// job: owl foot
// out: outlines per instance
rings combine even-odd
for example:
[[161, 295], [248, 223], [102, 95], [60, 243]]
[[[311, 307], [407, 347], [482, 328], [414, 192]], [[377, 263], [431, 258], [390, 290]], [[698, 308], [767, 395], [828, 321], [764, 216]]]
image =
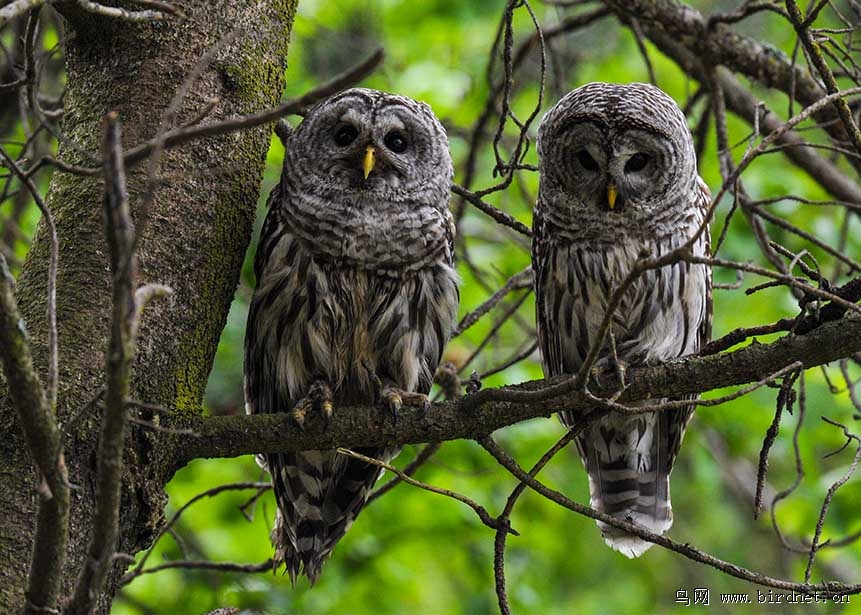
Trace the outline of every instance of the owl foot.
[[423, 417], [430, 408], [430, 402], [427, 396], [420, 393], [405, 391], [392, 385], [384, 385], [380, 391], [379, 398], [384, 405], [392, 414], [395, 420], [397, 420], [401, 407], [405, 404], [418, 407]]
[[304, 428], [304, 424], [308, 413], [312, 411], [320, 411], [324, 417], [326, 429], [329, 426], [333, 412], [333, 398], [331, 388], [324, 380], [317, 380], [309, 387], [307, 395], [298, 401], [295, 405], [292, 411], [292, 417], [300, 429]]
[[600, 386], [614, 389], [618, 392], [612, 397], [614, 401], [627, 386], [626, 379], [626, 374], [628, 366], [627, 362], [615, 356], [607, 356], [597, 360], [590, 372], [592, 379]]

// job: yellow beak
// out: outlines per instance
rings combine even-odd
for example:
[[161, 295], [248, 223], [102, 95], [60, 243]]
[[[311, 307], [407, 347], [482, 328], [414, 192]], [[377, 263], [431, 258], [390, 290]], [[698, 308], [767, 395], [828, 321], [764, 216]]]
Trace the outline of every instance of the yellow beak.
[[611, 183], [607, 185], [607, 202], [611, 210], [613, 210], [615, 206], [617, 196], [617, 192], [616, 188], [614, 184]]
[[367, 179], [371, 172], [374, 168], [376, 159], [376, 151], [373, 146], [369, 145], [366, 149], [362, 164], [364, 179]]

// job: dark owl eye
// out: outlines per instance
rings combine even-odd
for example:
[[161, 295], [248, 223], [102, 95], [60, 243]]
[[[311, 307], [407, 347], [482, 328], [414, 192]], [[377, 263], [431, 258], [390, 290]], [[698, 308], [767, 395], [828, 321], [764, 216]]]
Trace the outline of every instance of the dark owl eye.
[[405, 151], [407, 147], [407, 141], [405, 135], [401, 132], [397, 130], [391, 130], [384, 138], [384, 143], [386, 147], [395, 153], [401, 153]]
[[638, 153], [631, 156], [625, 165], [625, 172], [636, 172], [642, 170], [646, 166], [649, 161], [649, 157], [646, 154]]
[[591, 155], [585, 150], [580, 150], [575, 154], [577, 158], [580, 163], [586, 170], [593, 171], [597, 171], [599, 167], [597, 163]]
[[334, 136], [335, 144], [341, 147], [344, 147], [352, 143], [358, 135], [357, 129], [353, 125], [346, 124], [337, 129]]

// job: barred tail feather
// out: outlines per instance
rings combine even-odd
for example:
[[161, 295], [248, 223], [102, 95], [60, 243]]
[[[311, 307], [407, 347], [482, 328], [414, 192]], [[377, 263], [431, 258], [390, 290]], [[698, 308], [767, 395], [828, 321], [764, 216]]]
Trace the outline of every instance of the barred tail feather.
[[[615, 517], [635, 523], [652, 532], [661, 535], [671, 527], [673, 520], [669, 481], [672, 468], [690, 412], [685, 410], [633, 416], [610, 414], [576, 440], [589, 480], [591, 505], [595, 509]], [[653, 544], [600, 521], [598, 525], [607, 545], [630, 558], [640, 557]]]
[[[586, 463], [589, 480], [591, 506], [597, 510], [621, 519], [633, 522], [657, 534], [662, 534], [671, 527], [673, 518], [669, 490], [669, 474], [652, 471], [641, 472], [635, 468], [628, 468], [626, 459], [621, 460], [625, 467], [619, 468], [620, 462], [603, 463], [593, 458], [598, 463]], [[597, 524], [607, 545], [630, 558], [638, 557], [651, 547], [651, 543], [598, 520]]]
[[[293, 585], [300, 574], [304, 574], [313, 586], [319, 577], [324, 563], [336, 545], [345, 534], [365, 504], [372, 488], [381, 473], [381, 468], [338, 454], [334, 451], [307, 451], [299, 453], [270, 455], [268, 460], [278, 506], [276, 521], [271, 537], [275, 550], [274, 562], [276, 567], [283, 562]], [[373, 458], [390, 459], [396, 451], [385, 449], [359, 449], [361, 453]]]

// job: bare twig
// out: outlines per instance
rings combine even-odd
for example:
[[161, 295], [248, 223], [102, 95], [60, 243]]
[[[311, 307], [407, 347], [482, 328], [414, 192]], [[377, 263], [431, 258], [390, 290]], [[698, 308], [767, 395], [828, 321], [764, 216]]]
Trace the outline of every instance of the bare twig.
[[113, 284], [113, 309], [108, 353], [105, 401], [98, 457], [96, 503], [94, 517], [94, 530], [89, 546], [87, 559], [81, 571], [72, 601], [69, 606], [69, 613], [84, 615], [91, 612], [102, 589], [115, 547], [118, 531], [124, 441], [126, 426], [126, 400], [129, 396], [132, 362], [134, 355], [133, 321], [140, 315], [136, 314], [133, 287], [136, 276], [136, 265], [133, 248], [135, 235], [127, 198], [122, 152], [119, 120], [116, 113], [108, 113], [103, 148], [105, 163], [105, 196], [104, 201], [107, 239], [110, 255]]
[[[469, 506], [486, 526], [492, 529], [498, 529], [497, 520], [490, 515], [485, 508], [468, 497], [453, 491], [426, 484], [413, 478], [397, 468], [383, 461], [369, 457], [339, 446], [337, 453], [354, 458], [364, 462], [387, 470], [393, 473], [404, 482], [424, 490], [454, 499]], [[507, 531], [517, 536], [517, 532], [509, 527]]]
[[532, 276], [531, 267], [527, 268], [509, 278], [502, 287], [493, 294], [479, 306], [464, 316], [456, 327], [452, 337], [456, 337], [477, 322], [480, 318], [486, 314], [511, 292], [511, 291], [524, 288], [531, 286]]
[[[145, 565], [155, 546], [164, 535], [170, 532], [185, 511], [191, 506], [202, 499], [212, 497], [226, 491], [253, 489], [259, 490], [263, 489], [268, 490], [272, 485], [268, 482], [241, 482], [221, 485], [207, 490], [195, 496], [178, 509], [160, 529], [153, 541], [150, 549], [146, 551], [134, 568], [123, 576], [119, 583], [120, 587], [126, 585], [139, 576], [150, 572], [154, 572], [163, 568], [155, 567], [145, 570]], [[269, 560], [269, 571], [273, 565]]]
[[[253, 114], [230, 118], [217, 122], [180, 127], [168, 131], [162, 135], [126, 151], [123, 162], [129, 168], [147, 158], [161, 142], [166, 149], [200, 138], [220, 135], [271, 123], [285, 116], [304, 113], [308, 107], [323, 98], [361, 79], [377, 67], [384, 57], [383, 50], [379, 49], [367, 59], [361, 62], [357, 66], [299, 97], [284, 102], [278, 107]], [[89, 168], [70, 165], [58, 160], [49, 158], [45, 162], [56, 166], [66, 172], [79, 175], [97, 175], [101, 168]]]
[[4, 257], [0, 253], [0, 356], [12, 401], [24, 431], [29, 450], [38, 467], [42, 483], [38, 491], [40, 498], [30, 570], [28, 577], [26, 613], [33, 614], [55, 608], [58, 600], [68, 537], [68, 522], [70, 498], [60, 430], [44, 389], [34, 367], [25, 328], [13, 292], [14, 283]]
[[767, 473], [769, 452], [779, 432], [779, 426], [783, 411], [786, 410], [791, 413], [794, 401], [794, 393], [793, 386], [800, 373], [797, 368], [795, 372], [785, 377], [777, 397], [775, 414], [772, 422], [768, 429], [760, 451], [755, 494], [754, 499], [754, 519], [758, 518], [762, 509], [763, 490]]
[[90, 0], [74, 0], [83, 9], [91, 13], [118, 20], [132, 22], [146, 22], [162, 20], [172, 16], [183, 16], [183, 12], [179, 9], [165, 2], [152, 3], [153, 10], [130, 11], [120, 7], [107, 6]]
[[785, 591], [793, 591], [799, 593], [832, 596], [861, 593], [861, 585], [857, 584], [852, 585], [835, 582], [825, 582], [816, 584], [804, 583], [795, 583], [767, 576], [715, 557], [689, 544], [679, 543], [665, 536], [656, 534], [638, 525], [601, 512], [573, 501], [559, 492], [548, 487], [526, 472], [488, 436], [478, 442], [508, 471], [535, 491], [554, 502], [572, 511], [635, 535], [644, 540], [661, 546], [699, 563], [705, 564], [729, 575], [752, 583]]
[[0, 9], [0, 29], [13, 19], [31, 10], [39, 8], [45, 4], [47, 0], [13, 0]]
[[[809, 58], [822, 79], [828, 93], [832, 95], [839, 93], [839, 88], [834, 75], [822, 56], [819, 45], [814, 40], [809, 28], [811, 18], [815, 18], [816, 11], [812, 12], [808, 18], [804, 18], [795, 0], [785, 0], [786, 9], [791, 21], [795, 28], [799, 40], [805, 49]], [[861, 155], [861, 132], [856, 124], [851, 111], [844, 97], [839, 95], [831, 101], [834, 106], [856, 151]]]
[[57, 233], [52, 214], [42, 198], [38, 189], [31, 179], [25, 175], [16, 162], [0, 146], [0, 157], [30, 192], [41, 213], [49, 235], [50, 249], [47, 290], [47, 314], [49, 334], [49, 361], [47, 391], [47, 399], [52, 413], [56, 408], [56, 404], [58, 381], [58, 363], [56, 307], [56, 285], [59, 251]]
[[[400, 473], [410, 477], [434, 455], [441, 449], [441, 443], [437, 442], [433, 442], [423, 446], [416, 456]], [[395, 477], [373, 491], [366, 501], [366, 505], [377, 499], [402, 482], [401, 474], [396, 474]]]
[[531, 229], [508, 214], [497, 209], [484, 201], [476, 194], [456, 184], [452, 184], [451, 191], [455, 194], [462, 197], [468, 202], [500, 224], [512, 229], [525, 236], [531, 237], [532, 233]]
[[161, 564], [136, 572], [134, 576], [120, 584], [125, 585], [133, 579], [146, 574], [150, 574], [170, 569], [191, 569], [210, 570], [224, 572], [257, 573], [266, 572], [271, 572], [273, 568], [273, 561], [271, 558], [257, 564], [242, 564], [231, 562], [215, 562], [208, 560], [181, 560], [173, 561]]
[[807, 565], [805, 571], [805, 583], [809, 582], [816, 553], [820, 547], [819, 543], [828, 509], [835, 493], [841, 487], [853, 476], [861, 459], [861, 438], [849, 432], [846, 426], [823, 416], [822, 420], [827, 423], [841, 428], [847, 440], [844, 447], [853, 441], [857, 444], [853, 460], [846, 472], [829, 487], [820, 510], [813, 539], [811, 542]]

